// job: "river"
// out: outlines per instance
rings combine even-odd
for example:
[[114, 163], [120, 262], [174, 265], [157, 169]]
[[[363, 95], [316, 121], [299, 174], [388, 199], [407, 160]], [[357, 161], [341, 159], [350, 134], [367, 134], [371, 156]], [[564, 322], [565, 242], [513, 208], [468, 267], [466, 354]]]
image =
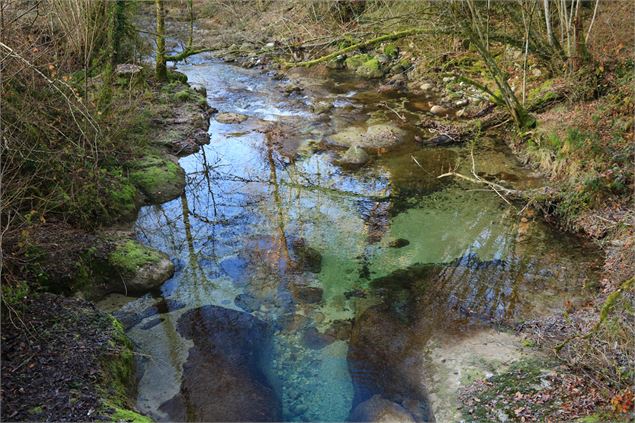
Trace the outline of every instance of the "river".
[[[557, 232], [521, 205], [511, 206], [490, 189], [436, 177], [450, 168], [470, 174], [472, 145], [423, 148], [411, 140], [422, 131], [416, 124], [429, 105], [424, 97], [378, 92], [375, 85], [337, 72], [300, 75], [306, 90], [287, 94], [288, 82], [262, 72], [209, 59], [178, 66], [194, 82], [206, 85], [209, 104], [224, 112], [243, 113], [250, 118], [239, 124], [221, 124], [212, 117], [209, 129], [211, 141], [198, 153], [179, 160], [189, 179], [184, 196], [167, 203], [143, 208], [134, 227], [139, 240], [167, 253], [176, 263], [176, 273], [156, 295], [145, 297], [125, 306], [123, 310], [150, 308], [127, 332], [140, 354], [137, 408], [158, 420], [227, 421], [344, 421], [357, 405], [377, 395], [409, 411], [418, 421], [433, 418], [426, 382], [431, 339], [450, 345], [486, 329], [506, 327], [562, 308], [564, 301], [582, 301], [587, 286], [596, 280], [597, 253], [574, 238]], [[408, 132], [408, 142], [376, 157], [361, 169], [346, 169], [335, 164], [336, 151], [318, 144], [327, 134], [350, 127], [368, 125], [369, 121], [390, 121]], [[484, 135], [474, 147], [474, 163], [483, 177], [494, 176], [519, 189], [540, 186], [541, 179], [520, 165], [501, 141]]]

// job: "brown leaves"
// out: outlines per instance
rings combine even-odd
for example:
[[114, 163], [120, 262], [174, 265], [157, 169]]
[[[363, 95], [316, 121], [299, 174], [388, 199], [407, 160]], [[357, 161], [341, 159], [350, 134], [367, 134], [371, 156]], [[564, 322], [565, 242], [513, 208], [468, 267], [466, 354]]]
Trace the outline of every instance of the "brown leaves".
[[611, 404], [613, 409], [616, 413], [628, 413], [634, 409], [634, 404], [635, 396], [630, 389], [627, 389], [620, 394], [616, 394], [611, 400]]

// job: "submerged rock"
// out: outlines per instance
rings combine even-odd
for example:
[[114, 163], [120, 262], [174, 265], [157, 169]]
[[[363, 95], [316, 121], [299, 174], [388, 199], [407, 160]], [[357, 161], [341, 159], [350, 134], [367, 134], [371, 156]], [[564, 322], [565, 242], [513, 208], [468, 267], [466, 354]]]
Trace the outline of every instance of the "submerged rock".
[[356, 166], [360, 166], [368, 162], [370, 158], [368, 154], [365, 150], [357, 145], [352, 145], [337, 161], [337, 163], [343, 165]]
[[361, 403], [354, 408], [347, 421], [358, 422], [372, 422], [383, 423], [394, 422], [407, 423], [416, 421], [414, 417], [402, 406], [392, 401], [386, 400], [379, 395], [375, 395], [371, 398]]
[[181, 336], [193, 340], [194, 346], [190, 349], [187, 361], [183, 366], [183, 377], [179, 394], [161, 405], [160, 410], [166, 413], [170, 421], [281, 421], [281, 403], [264, 374], [265, 358], [270, 356], [268, 352], [271, 340], [271, 332], [266, 323], [247, 313], [210, 305], [188, 311], [179, 318], [177, 328]]
[[220, 123], [227, 124], [238, 124], [244, 122], [249, 117], [243, 114], [228, 112], [221, 112], [214, 116], [215, 120]]
[[394, 240], [389, 243], [389, 247], [392, 248], [402, 248], [409, 245], [411, 243], [407, 239], [401, 238]]
[[381, 123], [371, 125], [365, 130], [360, 127], [349, 127], [342, 131], [332, 135], [327, 139], [331, 144], [342, 147], [351, 147], [355, 145], [362, 148], [381, 149], [389, 148], [400, 144], [404, 142], [406, 137], [406, 132], [397, 126], [389, 123]]
[[296, 256], [296, 265], [299, 269], [315, 273], [319, 273], [321, 271], [322, 261], [322, 256], [320, 252], [313, 248], [307, 245], [304, 239], [300, 238], [293, 241], [292, 245]]

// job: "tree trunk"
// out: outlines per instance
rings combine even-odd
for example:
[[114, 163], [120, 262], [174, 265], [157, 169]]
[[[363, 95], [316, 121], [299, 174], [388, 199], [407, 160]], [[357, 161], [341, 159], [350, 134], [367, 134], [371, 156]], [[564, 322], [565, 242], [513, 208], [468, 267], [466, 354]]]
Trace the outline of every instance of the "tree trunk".
[[159, 81], [166, 81], [168, 80], [165, 52], [165, 30], [164, 25], [165, 13], [163, 0], [155, 0], [156, 12], [156, 23], [157, 27], [156, 42], [157, 45], [156, 50], [156, 76]]
[[549, 0], [543, 0], [543, 1], [545, 20], [547, 35], [548, 42], [550, 46], [554, 46], [554, 39], [552, 29], [551, 19], [550, 12]]

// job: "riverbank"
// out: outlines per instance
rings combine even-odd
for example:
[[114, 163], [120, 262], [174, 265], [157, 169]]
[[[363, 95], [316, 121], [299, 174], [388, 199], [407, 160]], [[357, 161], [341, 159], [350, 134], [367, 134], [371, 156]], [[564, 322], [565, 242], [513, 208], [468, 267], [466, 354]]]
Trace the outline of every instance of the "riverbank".
[[174, 264], [166, 254], [143, 245], [134, 238], [132, 227], [141, 206], [161, 203], [182, 195], [186, 182], [184, 173], [178, 164], [178, 158], [198, 151], [201, 145], [209, 142], [207, 131], [210, 110], [205, 99], [206, 91], [187, 85], [184, 74], [165, 84], [146, 83], [149, 70], [135, 65], [124, 65], [120, 84], [114, 94], [112, 107], [129, 114], [118, 135], [134, 141], [115, 169], [105, 168], [102, 172], [116, 175], [116, 181], [102, 195], [112, 199], [114, 206], [88, 227], [53, 219], [31, 224], [18, 233], [7, 233], [3, 239], [3, 293], [2, 391], [7, 400], [3, 401], [2, 420], [59, 420], [80, 421], [110, 419], [141, 422], [150, 420], [133, 411], [136, 385], [134, 349], [117, 320], [96, 308], [92, 302], [114, 292], [126, 295], [142, 295], [159, 288], [174, 272]]

